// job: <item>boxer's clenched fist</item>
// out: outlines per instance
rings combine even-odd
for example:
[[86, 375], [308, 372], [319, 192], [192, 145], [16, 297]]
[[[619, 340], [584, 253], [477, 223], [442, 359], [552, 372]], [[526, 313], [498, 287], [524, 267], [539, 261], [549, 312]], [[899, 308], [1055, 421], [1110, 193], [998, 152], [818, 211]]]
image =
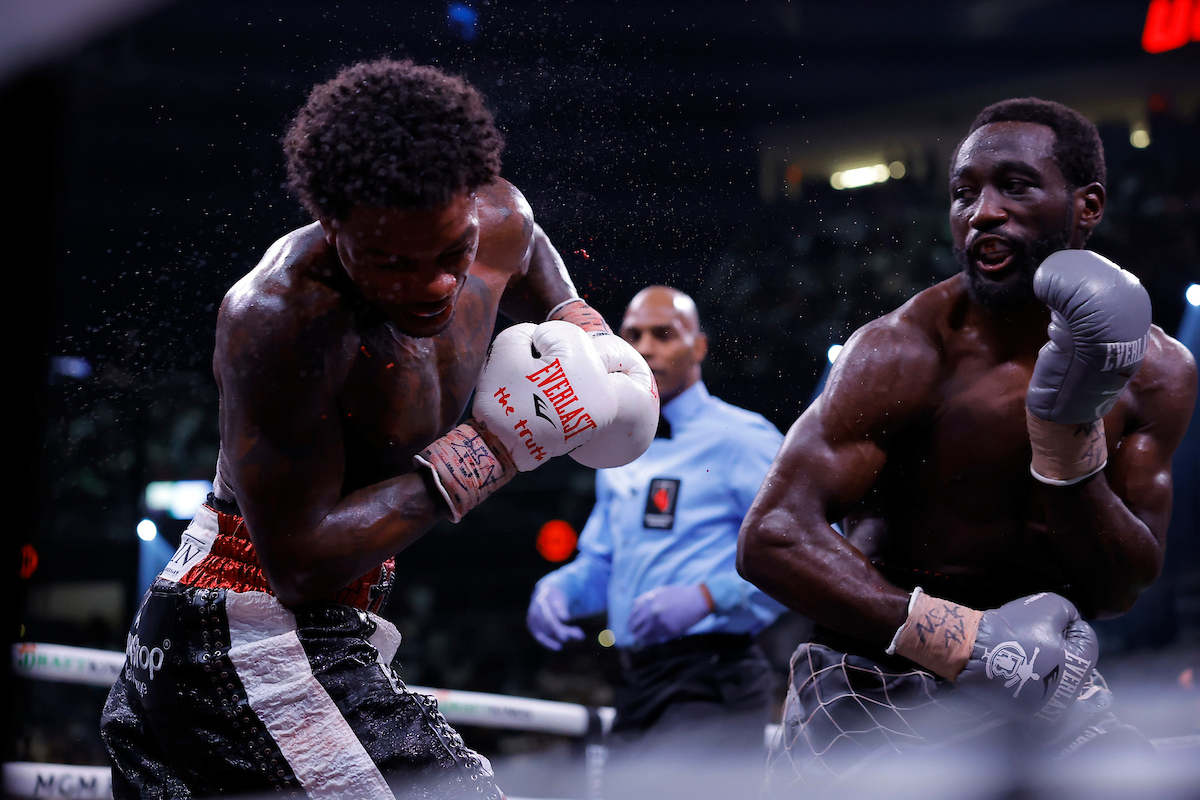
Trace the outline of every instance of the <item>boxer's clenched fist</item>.
[[1035, 478], [1050, 485], [1068, 485], [1082, 480], [1104, 468], [1108, 454], [1101, 418], [1110, 411], [1142, 363], [1152, 322], [1149, 296], [1136, 277], [1101, 256], [1086, 250], [1064, 250], [1052, 254], [1042, 262], [1034, 277], [1034, 293], [1050, 310], [1049, 340], [1039, 352], [1027, 394], [1027, 423], [1033, 450], [1031, 469]]
[[471, 419], [437, 440], [414, 459], [417, 465], [429, 469], [439, 493], [447, 501], [454, 522], [519, 471], [531, 471], [556, 456], [579, 452], [579, 462], [595, 467], [624, 465], [643, 453], [653, 437], [658, 413], [657, 391], [646, 363], [628, 344], [611, 334], [590, 334], [569, 321], [551, 321], [537, 325], [525, 323], [507, 328], [494, 339], [479, 377]]
[[609, 370], [588, 333], [568, 322], [553, 321], [536, 325], [525, 323], [510, 327], [497, 336], [490, 349], [481, 372], [473, 407], [473, 416], [506, 447], [519, 471], [530, 471], [556, 456], [563, 455], [587, 443], [615, 419], [618, 409], [617, 384], [610, 380]]
[[964, 691], [1005, 716], [1052, 726], [1078, 697], [1086, 685], [1098, 658], [1098, 643], [1093, 629], [1084, 621], [1073, 603], [1058, 595], [1044, 592], [1015, 600], [995, 609], [982, 612], [925, 594], [918, 588], [913, 594], [907, 620], [899, 630], [888, 653], [896, 653], [957, 684]]
[[611, 333], [591, 333], [592, 341], [608, 373], [608, 382], [617, 399], [617, 410], [611, 422], [604, 428], [595, 432], [590, 441], [572, 450], [569, 456], [579, 463], [592, 468], [609, 468], [625, 465], [642, 455], [653, 441], [659, 417], [659, 396], [655, 379], [644, 358], [625, 340]]
[[641, 355], [627, 342], [614, 334], [601, 315], [580, 298], [573, 298], [555, 307], [548, 316], [548, 320], [559, 319], [577, 325], [589, 333], [609, 373], [618, 397], [618, 413], [612, 424], [590, 442], [572, 451], [570, 456], [579, 463], [596, 469], [622, 466], [637, 458], [649, 447], [657, 428], [659, 409], [658, 389], [652, 372]]
[[1062, 424], [1088, 423], [1107, 414], [1140, 366], [1145, 354], [1152, 313], [1149, 295], [1135, 276], [1095, 253], [1085, 250], [1062, 250], [1048, 256], [1039, 267], [1034, 278], [1034, 293], [1051, 310], [1050, 340], [1039, 353], [1027, 395], [1027, 407], [1039, 419]]

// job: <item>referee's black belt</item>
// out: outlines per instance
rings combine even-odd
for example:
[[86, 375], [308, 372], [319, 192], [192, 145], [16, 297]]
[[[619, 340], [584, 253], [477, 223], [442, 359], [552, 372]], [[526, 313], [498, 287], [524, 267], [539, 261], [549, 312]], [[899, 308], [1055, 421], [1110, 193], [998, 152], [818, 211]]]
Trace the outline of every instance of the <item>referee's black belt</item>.
[[705, 633], [680, 638], [660, 643], [637, 647], [619, 649], [618, 654], [621, 665], [627, 669], [635, 669], [656, 662], [675, 657], [694, 654], [705, 653], [720, 655], [732, 655], [744, 652], [754, 645], [754, 638], [751, 634]]

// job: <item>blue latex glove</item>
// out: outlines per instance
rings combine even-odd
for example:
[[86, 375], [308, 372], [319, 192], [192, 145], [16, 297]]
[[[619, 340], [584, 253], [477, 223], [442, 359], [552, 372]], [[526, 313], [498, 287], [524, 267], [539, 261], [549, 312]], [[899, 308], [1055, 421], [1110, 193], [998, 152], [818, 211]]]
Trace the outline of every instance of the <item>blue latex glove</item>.
[[585, 635], [580, 628], [563, 624], [569, 617], [567, 598], [562, 590], [551, 584], [540, 584], [535, 590], [528, 609], [526, 621], [528, 629], [537, 641], [547, 648], [557, 651], [562, 649], [563, 644], [570, 640], [581, 640]]
[[668, 585], [647, 591], [634, 600], [629, 622], [630, 631], [637, 640], [647, 643], [660, 642], [680, 637], [690, 628], [711, 613], [712, 608], [708, 593], [699, 585], [692, 586]]

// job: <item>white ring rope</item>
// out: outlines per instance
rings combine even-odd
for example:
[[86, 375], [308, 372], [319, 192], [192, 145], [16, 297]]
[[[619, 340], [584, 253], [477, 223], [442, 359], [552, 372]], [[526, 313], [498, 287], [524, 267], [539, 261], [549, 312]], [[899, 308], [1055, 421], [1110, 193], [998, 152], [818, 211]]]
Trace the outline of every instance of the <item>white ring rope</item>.
[[[442, 713], [450, 723], [502, 729], [538, 731], [582, 738], [590, 732], [607, 734], [616, 711], [609, 707], [593, 708], [571, 703], [491, 694], [468, 691], [409, 686], [410, 690], [435, 697]], [[104, 687], [110, 686], [121, 674], [127, 653], [70, 646], [27, 642], [14, 644], [12, 653], [15, 676], [42, 680], [87, 684]]]
[[[592, 708], [570, 703], [457, 690], [410, 686], [410, 690], [434, 697], [444, 717], [453, 724], [515, 730], [536, 731], [575, 737], [609, 733], [616, 710], [609, 707]], [[124, 667], [127, 653], [63, 645], [23, 642], [12, 646], [12, 660], [15, 677], [107, 687], [116, 681]], [[112, 799], [111, 772], [108, 767], [80, 766], [25, 762], [4, 763], [4, 789], [6, 796], [18, 798], [67, 797]]]
[[51, 681], [86, 684], [106, 687], [112, 685], [120, 675], [126, 657], [126, 653], [70, 646], [23, 642], [12, 645], [13, 668], [15, 676]]

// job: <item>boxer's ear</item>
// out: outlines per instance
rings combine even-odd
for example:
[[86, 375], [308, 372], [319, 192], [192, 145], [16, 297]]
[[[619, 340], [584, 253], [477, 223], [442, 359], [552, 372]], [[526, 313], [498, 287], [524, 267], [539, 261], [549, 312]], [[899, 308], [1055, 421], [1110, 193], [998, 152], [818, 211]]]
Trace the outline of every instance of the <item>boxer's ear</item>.
[[1076, 235], [1072, 237], [1072, 244], [1081, 248], [1102, 219], [1106, 201], [1106, 193], [1103, 185], [1097, 182], [1093, 182], [1075, 190], [1073, 194], [1074, 231]]

